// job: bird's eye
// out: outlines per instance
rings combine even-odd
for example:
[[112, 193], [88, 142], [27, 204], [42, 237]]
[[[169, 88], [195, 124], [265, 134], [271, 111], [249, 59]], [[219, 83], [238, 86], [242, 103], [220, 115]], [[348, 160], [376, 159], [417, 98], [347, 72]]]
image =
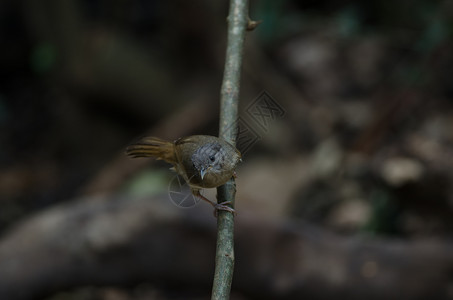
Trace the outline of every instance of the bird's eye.
[[212, 155], [210, 156], [209, 157], [210, 161], [213, 162], [215, 161], [215, 157], [216, 156]]

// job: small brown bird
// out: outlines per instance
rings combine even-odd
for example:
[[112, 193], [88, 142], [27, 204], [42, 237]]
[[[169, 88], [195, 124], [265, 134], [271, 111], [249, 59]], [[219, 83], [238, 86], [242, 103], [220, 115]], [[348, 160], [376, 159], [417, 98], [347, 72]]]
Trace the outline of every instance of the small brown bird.
[[208, 202], [218, 210], [223, 210], [234, 212], [233, 208], [227, 206], [225, 202], [220, 204], [213, 202], [200, 194], [200, 190], [204, 188], [214, 188], [224, 184], [233, 176], [235, 176], [235, 169], [237, 165], [241, 160], [241, 154], [235, 147], [224, 140], [217, 137], [205, 135], [195, 135], [190, 137], [181, 138], [173, 142], [166, 141], [155, 137], [146, 137], [131, 145], [126, 149], [126, 154], [132, 157], [153, 157], [167, 162], [173, 164], [174, 170], [180, 174], [190, 186], [193, 195]]

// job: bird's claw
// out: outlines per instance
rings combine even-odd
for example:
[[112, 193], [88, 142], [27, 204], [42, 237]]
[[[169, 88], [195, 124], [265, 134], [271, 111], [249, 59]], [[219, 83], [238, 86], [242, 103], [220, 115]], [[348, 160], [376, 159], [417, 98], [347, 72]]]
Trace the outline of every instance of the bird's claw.
[[230, 207], [225, 204], [231, 204], [231, 201], [224, 201], [226, 202], [218, 203], [213, 205], [215, 209], [214, 212], [214, 216], [217, 217], [218, 215], [218, 211], [221, 210], [225, 211], [230, 212], [234, 215], [236, 215], [236, 211], [231, 207]]
[[218, 211], [221, 210], [230, 212], [234, 215], [236, 215], [236, 214], [235, 210], [231, 207], [227, 206], [227, 204], [231, 204], [233, 202], [229, 201], [225, 201], [220, 203], [216, 203], [201, 195], [199, 191], [196, 191], [192, 193], [197, 197], [209, 203], [215, 208], [214, 211], [214, 216], [217, 217], [218, 215]]

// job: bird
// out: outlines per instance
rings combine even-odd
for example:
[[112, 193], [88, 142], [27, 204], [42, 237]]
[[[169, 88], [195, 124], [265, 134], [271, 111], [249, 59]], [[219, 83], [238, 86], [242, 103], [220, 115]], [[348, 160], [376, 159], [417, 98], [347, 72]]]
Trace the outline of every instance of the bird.
[[235, 170], [238, 163], [242, 161], [240, 151], [234, 146], [223, 139], [214, 136], [204, 135], [193, 135], [186, 137], [180, 138], [172, 142], [155, 137], [145, 137], [130, 145], [126, 149], [126, 154], [132, 158], [149, 157], [153, 157], [159, 160], [163, 160], [173, 165], [172, 169], [182, 176], [189, 186], [193, 195], [209, 203], [215, 208], [214, 213], [216, 216], [218, 209], [235, 213], [234, 209], [228, 205], [230, 201], [219, 203], [214, 202], [201, 195], [200, 190], [204, 188], [214, 188], [223, 185], [231, 178], [236, 176]]

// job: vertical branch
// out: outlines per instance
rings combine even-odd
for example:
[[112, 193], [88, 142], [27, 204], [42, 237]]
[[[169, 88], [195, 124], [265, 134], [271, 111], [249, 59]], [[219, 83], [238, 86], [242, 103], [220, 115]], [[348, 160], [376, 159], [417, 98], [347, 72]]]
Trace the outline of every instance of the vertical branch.
[[[238, 112], [238, 107], [243, 46], [248, 17], [248, 0], [231, 0], [228, 19], [228, 32], [226, 56], [224, 75], [221, 91], [219, 136], [234, 145], [236, 139]], [[234, 222], [234, 215], [226, 211], [218, 211], [218, 229], [217, 244], [215, 262], [215, 271], [212, 294], [212, 299], [229, 299], [234, 267], [234, 242], [233, 238]], [[219, 204], [229, 200], [234, 209], [234, 204], [236, 188], [234, 179], [230, 179], [225, 185], [221, 186], [217, 189], [218, 199]]]

